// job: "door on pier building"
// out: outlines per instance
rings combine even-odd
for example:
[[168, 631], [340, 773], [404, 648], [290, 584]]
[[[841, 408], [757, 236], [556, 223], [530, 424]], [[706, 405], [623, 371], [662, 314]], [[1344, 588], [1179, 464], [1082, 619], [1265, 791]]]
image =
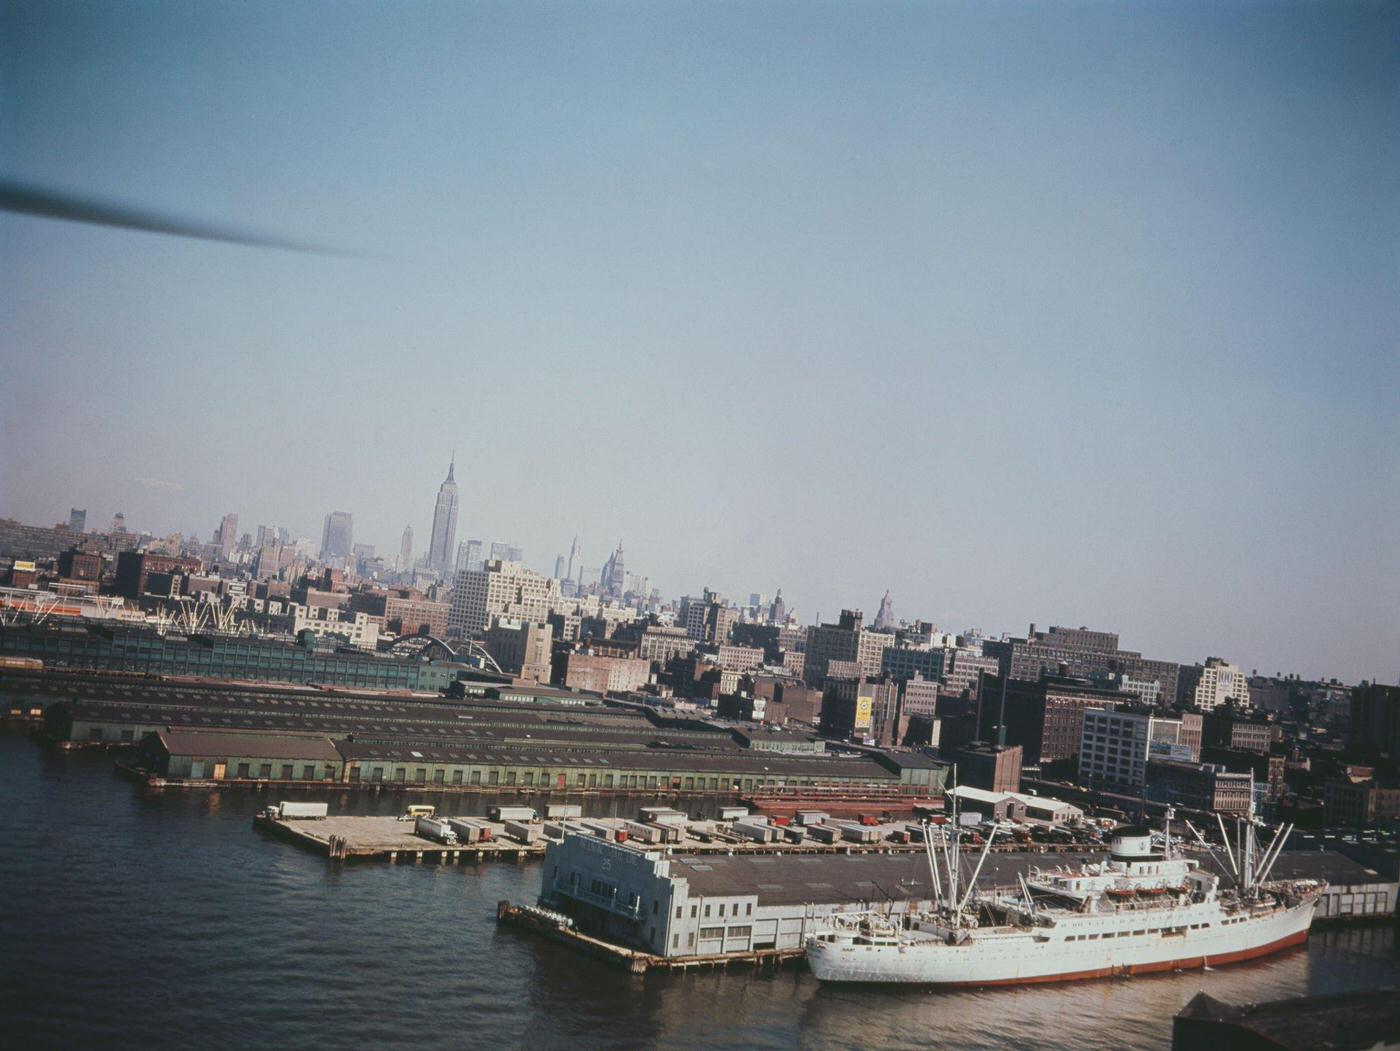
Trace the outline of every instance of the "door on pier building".
[[563, 790], [566, 786], [566, 775], [562, 773], [556, 775], [556, 787]]
[[213, 779], [224, 779], [226, 775], [226, 764], [221, 762], [216, 762], [213, 766]]

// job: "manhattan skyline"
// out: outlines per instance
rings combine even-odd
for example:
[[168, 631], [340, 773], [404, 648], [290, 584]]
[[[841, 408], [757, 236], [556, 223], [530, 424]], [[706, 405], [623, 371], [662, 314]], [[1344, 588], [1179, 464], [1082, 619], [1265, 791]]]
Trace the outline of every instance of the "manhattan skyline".
[[446, 456], [457, 447], [458, 537], [511, 539], [545, 572], [578, 532], [590, 566], [624, 538], [628, 563], [668, 593], [776, 591], [807, 620], [892, 595], [897, 615], [998, 632], [1054, 623], [1117, 630], [1125, 646], [1184, 662], [1219, 654], [1252, 669], [1396, 681], [1400, 507], [1400, 309], [1396, 302], [1400, 101], [1395, 8], [1162, 4], [1149, 8], [813, 7], [799, 25], [778, 10], [360, 9], [326, 29], [315, 8], [152, 5], [115, 9], [15, 4], [2, 14], [13, 90], [2, 175], [361, 252], [350, 258], [310, 257], [16, 216], [0, 216], [0, 275], [7, 297], [0, 438], [0, 514], [48, 525], [85, 506], [91, 529], [123, 510], [132, 528], [208, 536], [225, 513], [317, 538], [328, 511], [353, 513], [356, 540], [393, 552], [407, 524], [425, 549]]

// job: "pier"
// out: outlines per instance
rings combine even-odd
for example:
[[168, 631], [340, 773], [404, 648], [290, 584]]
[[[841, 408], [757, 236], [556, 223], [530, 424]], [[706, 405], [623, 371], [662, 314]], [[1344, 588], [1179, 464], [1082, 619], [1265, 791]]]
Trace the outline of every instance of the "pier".
[[398, 862], [449, 864], [501, 861], [518, 862], [543, 857], [548, 843], [542, 838], [528, 844], [506, 837], [503, 823], [485, 822], [492, 826], [492, 839], [470, 844], [443, 844], [415, 833], [415, 823], [392, 816], [331, 816], [314, 819], [282, 819], [259, 814], [254, 820], [255, 826], [298, 845], [337, 860], [374, 859]]
[[[254, 820], [254, 825], [297, 845], [336, 860], [367, 859], [455, 864], [494, 861], [523, 862], [543, 858], [550, 842], [559, 842], [565, 829], [609, 831], [614, 839], [632, 823], [620, 818], [550, 820], [530, 823], [532, 832], [529, 843], [512, 834], [504, 822], [471, 817], [490, 828], [491, 838], [473, 843], [444, 844], [417, 833], [414, 822], [391, 816], [332, 815], [320, 818], [282, 818], [259, 814]], [[661, 855], [786, 856], [882, 855], [923, 853], [923, 843], [898, 842], [890, 838], [907, 827], [907, 822], [888, 822], [870, 827], [872, 841], [863, 843], [840, 840], [828, 844], [808, 838], [800, 842], [781, 840], [763, 843], [746, 840], [725, 831], [725, 822], [691, 821], [676, 827], [676, 839], [665, 843], [644, 843], [632, 838], [630, 845], [647, 852]], [[1056, 855], [1070, 849], [1079, 852], [1103, 848], [1046, 844], [1029, 847], [1009, 842], [993, 849], [996, 854], [1012, 850]]]

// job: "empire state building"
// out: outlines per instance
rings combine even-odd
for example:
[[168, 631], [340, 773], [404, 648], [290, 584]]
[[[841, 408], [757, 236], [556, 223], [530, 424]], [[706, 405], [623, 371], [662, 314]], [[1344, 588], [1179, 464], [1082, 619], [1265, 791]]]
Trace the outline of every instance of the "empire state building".
[[454, 479], [455, 453], [447, 477], [441, 485], [437, 497], [433, 517], [428, 563], [430, 569], [440, 569], [451, 564], [455, 549], [458, 514], [458, 490]]

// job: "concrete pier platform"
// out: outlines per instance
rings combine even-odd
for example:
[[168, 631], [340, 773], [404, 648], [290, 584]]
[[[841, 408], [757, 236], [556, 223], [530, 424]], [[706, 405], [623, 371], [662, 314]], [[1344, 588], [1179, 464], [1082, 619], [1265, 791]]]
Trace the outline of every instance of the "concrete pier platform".
[[414, 821], [405, 821], [393, 816], [332, 816], [314, 819], [281, 819], [258, 815], [255, 825], [298, 845], [337, 859], [365, 858], [401, 862], [452, 864], [463, 862], [508, 861], [516, 862], [543, 856], [548, 844], [543, 839], [527, 844], [506, 837], [503, 823], [485, 822], [492, 827], [492, 840], [472, 844], [445, 844], [417, 835]]
[[[491, 839], [479, 843], [446, 845], [417, 834], [414, 823], [391, 816], [334, 815], [315, 819], [284, 819], [259, 815], [255, 824], [287, 840], [332, 858], [447, 863], [503, 860], [517, 862], [543, 858], [549, 843], [559, 841], [549, 830], [584, 825], [624, 832], [630, 822], [620, 818], [572, 819], [533, 823], [534, 837], [528, 844], [511, 835], [504, 823], [471, 816], [491, 829]], [[630, 840], [638, 849], [666, 854], [701, 855], [833, 855], [922, 853], [923, 843], [901, 843], [889, 838], [907, 826], [907, 822], [891, 822], [872, 827], [875, 839], [867, 844], [843, 840], [826, 844], [810, 838], [796, 843], [783, 840], [760, 844], [725, 832], [725, 823], [698, 819], [676, 827], [680, 837], [673, 842], [648, 844]], [[1053, 856], [1063, 851], [1057, 845], [1042, 845], [1030, 849]], [[994, 847], [994, 853], [1027, 847], [1009, 841]]]

